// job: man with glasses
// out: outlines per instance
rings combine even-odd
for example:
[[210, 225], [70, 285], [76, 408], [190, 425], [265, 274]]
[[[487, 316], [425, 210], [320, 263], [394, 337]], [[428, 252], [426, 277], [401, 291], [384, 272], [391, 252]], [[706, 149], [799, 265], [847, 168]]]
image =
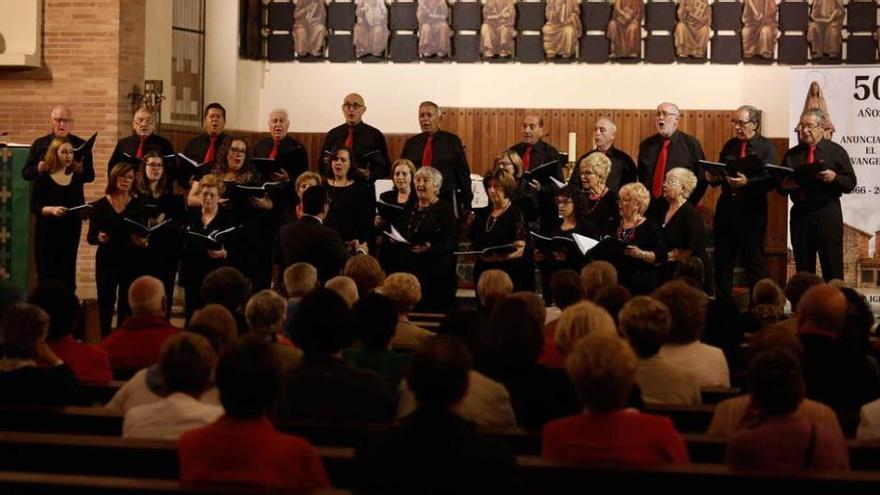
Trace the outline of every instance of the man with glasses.
[[157, 151], [161, 156], [170, 180], [176, 179], [176, 165], [175, 152], [171, 142], [155, 133], [156, 126], [152, 110], [145, 108], [140, 108], [134, 113], [132, 125], [133, 131], [132, 135], [123, 138], [118, 141], [108, 163], [107, 173], [108, 178], [113, 165], [124, 161], [139, 164], [148, 151]]
[[[844, 279], [843, 247], [843, 222], [839, 196], [852, 192], [856, 185], [857, 180], [848, 155], [844, 148], [834, 142], [823, 139], [825, 116], [821, 110], [810, 109], [803, 112], [795, 129], [800, 141], [798, 145], [788, 150], [783, 159], [783, 165], [792, 168], [803, 179], [795, 180], [789, 178], [782, 181], [778, 189], [779, 193], [790, 197], [793, 204], [790, 211], [790, 224], [791, 240], [797, 271], [816, 272], [816, 257], [818, 253], [823, 279]], [[799, 170], [807, 167], [806, 172]]]
[[707, 187], [707, 182], [698, 167], [698, 161], [706, 159], [700, 143], [696, 138], [678, 130], [681, 112], [675, 103], [664, 102], [657, 107], [655, 118], [657, 133], [643, 140], [639, 146], [638, 161], [639, 181], [647, 188], [651, 195], [651, 202], [645, 216], [661, 224], [670, 205], [662, 196], [662, 187], [666, 173], [670, 168], [679, 167], [690, 169], [698, 177], [698, 183], [689, 200], [694, 205], [699, 203]]
[[[69, 139], [72, 145], [76, 148], [84, 143], [83, 139], [70, 133], [74, 121], [70, 109], [64, 105], [60, 105], [53, 108], [50, 114], [50, 123], [52, 127], [52, 132], [35, 140], [30, 146], [29, 153], [22, 171], [22, 177], [28, 181], [34, 180], [39, 174], [48, 172], [48, 166], [43, 159], [53, 140], [57, 137], [65, 137]], [[82, 163], [76, 164], [76, 171], [93, 170], [93, 157], [90, 150], [84, 157]]]
[[370, 182], [388, 177], [390, 173], [390, 160], [384, 135], [381, 131], [363, 122], [362, 118], [367, 108], [361, 95], [353, 93], [346, 96], [342, 104], [342, 111], [346, 122], [328, 131], [322, 147], [322, 154], [318, 161], [322, 170], [326, 170], [329, 166], [329, 158], [335, 148], [344, 145], [352, 151], [352, 163], [358, 167], [358, 172], [364, 177], [368, 177]]
[[[716, 288], [719, 294], [730, 295], [733, 283], [733, 272], [737, 259], [745, 271], [748, 288], [753, 287], [756, 282], [768, 276], [763, 247], [768, 217], [767, 192], [776, 186], [769, 174], [762, 168], [762, 173], [750, 178], [738, 172], [735, 176], [719, 177], [706, 172], [706, 178], [711, 186], [721, 186], [722, 191], [717, 204], [713, 228], [715, 242], [714, 261]], [[728, 164], [751, 155], [755, 156], [763, 163], [777, 164], [777, 157], [774, 146], [769, 140], [758, 133], [760, 126], [760, 111], [752, 105], [742, 105], [734, 112], [731, 123], [735, 136], [725, 143], [720, 153], [719, 161]]]

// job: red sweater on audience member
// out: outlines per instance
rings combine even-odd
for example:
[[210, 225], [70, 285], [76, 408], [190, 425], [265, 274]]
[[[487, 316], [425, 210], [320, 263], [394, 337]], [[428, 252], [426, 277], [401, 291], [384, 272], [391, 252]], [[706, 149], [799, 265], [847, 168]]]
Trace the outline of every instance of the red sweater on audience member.
[[122, 324], [101, 342], [100, 346], [108, 352], [111, 366], [115, 368], [138, 369], [150, 366], [158, 361], [161, 346], [167, 338], [179, 331], [161, 316], [151, 315], [142, 315], [127, 317]]
[[687, 463], [689, 459], [685, 443], [668, 418], [642, 413], [632, 409], [623, 409], [608, 413], [585, 413], [552, 421], [545, 426], [542, 437], [542, 456], [550, 460], [583, 464], [601, 462], [638, 464]]
[[112, 379], [112, 371], [107, 351], [100, 347], [77, 342], [70, 334], [57, 340], [48, 342], [50, 349], [73, 370], [77, 378], [81, 383], [100, 384], [108, 384]]
[[278, 432], [265, 416], [257, 418], [239, 419], [224, 415], [213, 424], [183, 433], [179, 442], [180, 480], [186, 486], [227, 485], [244, 486], [255, 486], [288, 492], [304, 493], [330, 487], [329, 480], [316, 450], [303, 438]]

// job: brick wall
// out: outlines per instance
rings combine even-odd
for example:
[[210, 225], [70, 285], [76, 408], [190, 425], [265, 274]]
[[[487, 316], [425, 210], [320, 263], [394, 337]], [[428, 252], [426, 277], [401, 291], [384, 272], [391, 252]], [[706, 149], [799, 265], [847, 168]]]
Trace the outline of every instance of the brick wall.
[[[43, 0], [43, 68], [33, 71], [0, 70], [0, 129], [9, 131], [8, 141], [28, 143], [50, 131], [49, 114], [53, 106], [62, 103], [71, 107], [75, 121], [73, 128], [75, 134], [86, 137], [96, 130], [99, 134], [94, 153], [97, 177], [95, 182], [86, 186], [86, 199], [92, 200], [101, 196], [106, 183], [106, 163], [118, 138], [130, 132], [131, 108], [128, 95], [135, 85], [142, 87], [144, 76], [144, 30], [145, 0]], [[94, 297], [94, 248], [87, 246], [84, 237], [80, 245], [77, 277], [80, 297]]]

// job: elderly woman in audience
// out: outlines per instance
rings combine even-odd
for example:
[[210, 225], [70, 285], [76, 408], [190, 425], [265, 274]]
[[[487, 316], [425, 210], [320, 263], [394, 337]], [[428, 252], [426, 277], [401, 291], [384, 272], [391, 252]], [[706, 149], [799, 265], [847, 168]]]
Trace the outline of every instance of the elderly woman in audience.
[[375, 197], [373, 187], [354, 175], [358, 167], [353, 162], [353, 154], [349, 148], [342, 146], [333, 151], [330, 157], [330, 165], [329, 174], [326, 178], [326, 185], [330, 199], [330, 208], [326, 221], [326, 225], [337, 230], [351, 252], [367, 252], [367, 242], [372, 239], [375, 207]]
[[668, 418], [641, 413], [625, 406], [635, 380], [636, 358], [628, 343], [616, 336], [598, 334], [589, 336], [579, 341], [566, 362], [566, 367], [585, 409], [584, 413], [550, 422], [544, 427], [542, 435], [542, 457], [554, 461], [579, 463], [608, 462], [626, 464], [650, 464], [687, 463], [689, 459], [685, 443]]
[[[555, 342], [556, 330], [561, 312], [572, 305], [584, 300], [583, 286], [577, 273], [572, 270], [560, 270], [555, 273], [551, 281], [551, 296], [556, 305], [546, 309], [547, 317], [543, 326], [543, 344], [541, 354], [538, 359], [539, 364], [548, 365], [552, 363], [557, 363], [556, 368], [560, 368], [563, 359], [558, 350]], [[558, 313], [551, 319], [549, 314], [551, 308]]]
[[618, 276], [616, 268], [611, 263], [604, 261], [592, 261], [582, 268], [580, 272], [581, 281], [584, 287], [585, 299], [590, 300], [594, 300], [595, 296], [602, 288], [614, 285], [618, 283]]
[[[579, 340], [590, 334], [609, 335], [618, 336], [617, 328], [611, 316], [604, 309], [589, 301], [582, 301], [567, 307], [562, 313], [557, 324], [555, 338], [556, 346], [563, 361]], [[548, 365], [555, 367], [564, 367], [564, 362], [553, 362]]]
[[223, 414], [223, 409], [219, 406], [200, 402], [199, 399], [212, 383], [212, 378], [217, 358], [211, 343], [203, 336], [187, 332], [183, 332], [167, 339], [163, 345], [158, 365], [163, 381], [164, 397], [152, 403], [137, 406], [130, 409], [125, 413], [122, 436], [128, 438], [146, 438], [176, 440], [184, 432], [210, 424]]
[[474, 424], [459, 410], [473, 386], [472, 359], [464, 343], [454, 336], [437, 336], [431, 338], [414, 354], [407, 378], [418, 402], [418, 409], [398, 423], [394, 429], [371, 437], [356, 450], [356, 458], [366, 477], [366, 484], [370, 493], [419, 493], [428, 491], [435, 493], [510, 493], [513, 488], [515, 458], [509, 446], [475, 432]]
[[388, 277], [379, 289], [378, 292], [392, 300], [397, 310], [397, 319], [396, 328], [391, 341], [391, 347], [395, 349], [408, 350], [414, 350], [433, 334], [429, 331], [412, 324], [407, 317], [420, 300], [422, 292], [418, 279], [414, 275], [407, 273], [394, 273]]
[[[2, 345], [3, 353], [0, 362], [0, 404], [70, 405], [81, 400], [79, 385], [74, 371], [55, 354], [46, 342], [49, 328], [49, 314], [35, 305], [19, 303], [9, 307], [5, 317]], [[37, 367], [37, 361], [43, 362], [47, 366]]]
[[758, 355], [749, 367], [748, 376], [751, 404], [759, 413], [752, 424], [744, 425], [729, 438], [726, 457], [729, 464], [742, 466], [807, 468], [816, 469], [849, 469], [848, 450], [843, 435], [824, 424], [812, 422], [796, 413], [804, 397], [804, 383], [798, 358], [785, 349], [769, 349]]
[[478, 370], [504, 385], [510, 393], [518, 425], [530, 429], [540, 428], [549, 420], [576, 413], [579, 409], [574, 390], [568, 377], [562, 370], [545, 367], [537, 362], [543, 345], [542, 326], [545, 314], [543, 301], [538, 295], [528, 292], [518, 292], [496, 305], [482, 333], [482, 352], [478, 358]]
[[385, 295], [371, 293], [358, 300], [352, 311], [355, 322], [355, 335], [360, 343], [360, 347], [351, 347], [344, 350], [342, 354], [344, 360], [357, 367], [371, 370], [383, 377], [391, 390], [396, 391], [402, 378], [409, 360], [409, 355], [391, 350], [392, 341], [398, 321], [398, 311], [395, 302]]
[[667, 306], [672, 318], [669, 334], [659, 353], [671, 363], [689, 369], [697, 379], [700, 387], [730, 387], [730, 375], [726, 357], [721, 349], [702, 343], [700, 340], [705, 324], [709, 301], [705, 293], [681, 281], [673, 281], [665, 284], [653, 292], [652, 296]]
[[626, 286], [634, 295], [648, 294], [657, 286], [658, 278], [655, 265], [666, 262], [667, 254], [660, 227], [645, 216], [650, 200], [649, 191], [640, 183], [628, 183], [620, 188], [619, 210], [621, 215], [619, 223], [614, 228], [612, 236], [626, 246], [622, 251], [611, 250], [596, 255], [615, 264], [618, 271], [619, 284]]
[[284, 333], [289, 338], [291, 334], [290, 324], [297, 307], [304, 296], [313, 290], [318, 287], [318, 276], [317, 269], [309, 263], [305, 262], [297, 262], [285, 269], [283, 273], [283, 282], [286, 294], [288, 298], [287, 303], [286, 317], [284, 324]]
[[[725, 400], [717, 405], [707, 432], [709, 435], [729, 437], [742, 428], [756, 424], [761, 421], [762, 412], [753, 404], [750, 395], [743, 395]], [[750, 344], [753, 357], [759, 355], [765, 350], [778, 349], [784, 349], [799, 358], [802, 354], [803, 348], [798, 338], [781, 325], [766, 328], [757, 333]], [[819, 402], [806, 398], [798, 404], [797, 414], [813, 423], [821, 424], [843, 435], [836, 413], [828, 406]]]
[[79, 321], [82, 308], [73, 290], [60, 282], [50, 280], [40, 284], [30, 294], [28, 302], [43, 309], [49, 315], [49, 326], [47, 340], [49, 348], [74, 371], [78, 380], [83, 383], [108, 384], [112, 379], [112, 372], [107, 352], [99, 346], [84, 344], [74, 339], [73, 332]]
[[528, 228], [522, 212], [512, 201], [511, 197], [517, 189], [515, 178], [505, 171], [500, 169], [486, 174], [483, 181], [489, 198], [489, 205], [476, 211], [468, 236], [471, 241], [470, 251], [480, 251], [489, 248], [498, 248], [498, 250], [476, 256], [473, 271], [473, 278], [475, 285], [484, 271], [491, 269], [498, 269], [507, 273], [513, 282], [515, 290], [534, 290], [534, 267], [530, 260], [524, 257]]
[[671, 363], [658, 353], [662, 344], [669, 333], [671, 319], [669, 311], [663, 303], [646, 296], [637, 296], [624, 305], [619, 316], [621, 333], [625, 334], [638, 358], [635, 379], [641, 391], [644, 403], [696, 405], [701, 403], [700, 389], [696, 379], [687, 369]]
[[280, 421], [299, 419], [338, 421], [382, 422], [391, 420], [393, 411], [393, 394], [383, 378], [373, 371], [354, 367], [342, 360], [341, 351], [351, 345], [354, 340], [355, 324], [348, 306], [341, 296], [332, 290], [321, 288], [313, 291], [303, 298], [293, 320], [293, 339], [304, 352], [303, 360], [298, 368], [287, 371], [276, 411], [276, 418]]
[[514, 285], [508, 274], [502, 270], [494, 269], [490, 269], [482, 273], [476, 284], [476, 293], [478, 305], [484, 316], [490, 315], [495, 305], [500, 301], [512, 294], [514, 289]]
[[614, 284], [600, 289], [595, 295], [593, 302], [604, 308], [612, 317], [616, 323], [618, 323], [619, 313], [623, 307], [633, 296], [626, 287], [618, 284]]
[[281, 366], [267, 343], [254, 339], [248, 339], [221, 356], [217, 371], [217, 381], [225, 414], [213, 424], [184, 433], [179, 442], [180, 481], [185, 487], [202, 486], [258, 487], [272, 493], [304, 493], [330, 488], [330, 483], [317, 452], [304, 438], [278, 432], [266, 416], [276, 399], [279, 388]]
[[[237, 327], [234, 317], [226, 308], [218, 304], [209, 304], [194, 313], [186, 328], [186, 332], [200, 335], [208, 340], [212, 347], [216, 356], [220, 355], [228, 349], [236, 345], [238, 341]], [[116, 412], [125, 413], [136, 406], [153, 403], [161, 399], [166, 394], [164, 382], [159, 364], [140, 370], [118, 390], [105, 407]], [[199, 397], [200, 402], [213, 405], [220, 405], [219, 392], [212, 382]]]
[[443, 177], [439, 171], [431, 167], [422, 167], [415, 174], [415, 184], [416, 202], [411, 209], [407, 209], [393, 224], [403, 237], [407, 240], [409, 244], [395, 243], [399, 256], [399, 270], [414, 274], [418, 279], [423, 289], [423, 297], [417, 309], [424, 311], [446, 312], [454, 307], [457, 287], [456, 260], [454, 253], [458, 243], [456, 222], [452, 206], [437, 197], [443, 183]]
[[379, 263], [375, 258], [370, 255], [356, 255], [349, 258], [345, 264], [343, 270], [343, 275], [352, 278], [355, 282], [357, 286], [359, 295], [366, 295], [374, 290], [384, 282], [386, 275]]
[[356, 282], [352, 278], [345, 276], [337, 276], [328, 280], [324, 285], [325, 288], [333, 291], [340, 295], [349, 307], [350, 309], [356, 303], [360, 296]]
[[[676, 166], [667, 172], [663, 186], [663, 196], [669, 204], [663, 223], [663, 240], [667, 253], [668, 263], [661, 269], [664, 281], [671, 279], [679, 262], [690, 257], [695, 257], [701, 259], [704, 267], [709, 266], [706, 254], [706, 231], [702, 218], [694, 205], [687, 200], [696, 186], [697, 179], [693, 172], [688, 169]], [[709, 287], [708, 279], [705, 275], [700, 281], [705, 287]]]
[[618, 210], [618, 196], [615, 191], [607, 187], [606, 182], [611, 169], [611, 160], [603, 153], [590, 153], [582, 158], [579, 165], [578, 184], [587, 196], [585, 208], [585, 221], [589, 224], [588, 229], [595, 238], [607, 235], [613, 235], [619, 221], [620, 214]]
[[249, 334], [270, 343], [273, 351], [277, 356], [282, 365], [283, 372], [298, 366], [302, 358], [302, 351], [296, 349], [287, 337], [283, 335], [283, 325], [286, 315], [286, 308], [287, 304], [283, 297], [271, 290], [263, 290], [253, 295], [248, 302], [245, 309], [245, 316], [250, 329]]

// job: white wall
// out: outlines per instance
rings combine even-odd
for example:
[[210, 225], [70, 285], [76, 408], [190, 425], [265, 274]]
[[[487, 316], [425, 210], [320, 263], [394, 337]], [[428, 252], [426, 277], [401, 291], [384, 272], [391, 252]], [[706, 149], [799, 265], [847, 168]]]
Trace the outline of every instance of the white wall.
[[163, 93], [166, 97], [162, 110], [162, 122], [169, 122], [171, 117], [172, 65], [172, 6], [173, 0], [151, 0], [146, 2], [145, 37], [145, 80], [163, 80]]
[[386, 132], [417, 132], [417, 103], [424, 100], [433, 100], [442, 105], [458, 107], [594, 108], [653, 108], [661, 101], [674, 101], [683, 109], [733, 109], [746, 102], [764, 110], [764, 134], [773, 137], [788, 136], [788, 68], [783, 66], [676, 65], [494, 64], [393, 64], [267, 63], [238, 60], [238, 2], [207, 2], [206, 101], [220, 101], [228, 108], [229, 127], [252, 130], [265, 130], [265, 117], [273, 107], [286, 107], [291, 113], [293, 130], [303, 132], [323, 132], [342, 122], [340, 105], [345, 94], [356, 91], [364, 96], [368, 107], [365, 120]]

